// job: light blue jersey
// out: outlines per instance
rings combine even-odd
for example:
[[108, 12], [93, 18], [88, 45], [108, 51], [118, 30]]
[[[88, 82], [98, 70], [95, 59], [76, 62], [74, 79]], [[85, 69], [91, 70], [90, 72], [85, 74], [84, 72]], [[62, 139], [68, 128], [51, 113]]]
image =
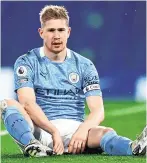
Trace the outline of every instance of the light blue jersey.
[[14, 67], [15, 89], [16, 92], [19, 88], [26, 87], [30, 87], [34, 89], [36, 97], [36, 102], [42, 109], [45, 114], [49, 120], [60, 119], [72, 119], [78, 121], [84, 121], [84, 107], [85, 97], [92, 96], [102, 96], [99, 84], [99, 79], [97, 71], [93, 63], [88, 59], [74, 52], [67, 48], [67, 55], [65, 61], [61, 63], [54, 62], [44, 55], [42, 46], [41, 48], [37, 48], [32, 50], [26, 54], [19, 57], [16, 61]]

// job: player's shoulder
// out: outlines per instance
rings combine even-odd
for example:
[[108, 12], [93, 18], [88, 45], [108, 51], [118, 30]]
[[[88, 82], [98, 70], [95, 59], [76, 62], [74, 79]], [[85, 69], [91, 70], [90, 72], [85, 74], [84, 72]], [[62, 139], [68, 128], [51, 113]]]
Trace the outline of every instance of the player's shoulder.
[[18, 62], [30, 63], [36, 60], [37, 59], [37, 55], [39, 50], [39, 48], [35, 48], [19, 56], [16, 60], [15, 64], [20, 63]]
[[73, 59], [77, 62], [82, 65], [90, 65], [94, 63], [89, 59], [74, 51], [70, 49], [69, 48], [71, 55], [72, 53], [72, 59]]

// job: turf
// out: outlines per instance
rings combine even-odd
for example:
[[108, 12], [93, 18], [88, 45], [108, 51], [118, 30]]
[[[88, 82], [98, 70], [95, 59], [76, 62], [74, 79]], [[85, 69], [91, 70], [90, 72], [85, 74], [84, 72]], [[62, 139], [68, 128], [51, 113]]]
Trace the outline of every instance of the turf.
[[[9, 135], [6, 135], [1, 137], [1, 157], [2, 163], [55, 163], [103, 163], [107, 162], [112, 163], [145, 163], [146, 161], [145, 157], [129, 156], [131, 157], [121, 156], [109, 156], [105, 154], [100, 155], [96, 154], [78, 155], [72, 155], [52, 156], [44, 158], [25, 158], [20, 152], [17, 146]], [[138, 103], [131, 101], [108, 101], [104, 103], [105, 109], [105, 119], [103, 123], [101, 125], [109, 126], [110, 127], [114, 128], [117, 132], [119, 134], [123, 136], [125, 136], [131, 139], [135, 139], [138, 133], [139, 134], [140, 133], [145, 125], [146, 121], [146, 107], [145, 103]], [[86, 114], [88, 114], [88, 109], [86, 109]], [[2, 130], [4, 130], [4, 126], [2, 124]]]

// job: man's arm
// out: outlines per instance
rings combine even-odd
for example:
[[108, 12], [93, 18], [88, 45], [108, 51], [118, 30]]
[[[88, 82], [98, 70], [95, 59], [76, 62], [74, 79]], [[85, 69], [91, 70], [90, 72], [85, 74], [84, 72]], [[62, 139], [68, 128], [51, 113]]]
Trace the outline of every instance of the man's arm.
[[79, 126], [88, 130], [91, 128], [96, 126], [100, 124], [104, 119], [104, 111], [103, 100], [101, 96], [88, 96], [86, 99], [87, 104], [90, 111], [90, 113], [84, 122], [85, 123], [83, 123]]
[[19, 101], [23, 106], [34, 123], [39, 127], [51, 134], [53, 139], [54, 147], [54, 152], [58, 154], [62, 154], [64, 151], [64, 149], [61, 137], [60, 138], [60, 134], [57, 128], [49, 121], [44, 113], [40, 107], [36, 102], [35, 92], [34, 92], [33, 88], [25, 87], [24, 87], [17, 90], [18, 99]]
[[103, 104], [102, 93], [100, 87], [100, 83], [98, 73], [94, 65], [91, 61], [89, 61], [84, 65], [83, 70], [83, 79], [82, 88], [86, 98], [87, 104], [90, 110], [90, 113], [84, 122], [84, 123], [81, 124], [78, 129], [73, 136], [70, 142], [69, 147], [69, 152], [76, 153], [83, 152], [85, 148], [87, 139], [88, 137], [88, 133], [89, 129], [98, 125], [103, 121], [104, 117], [104, 109]]
[[28, 87], [24, 87], [26, 88], [21, 88], [18, 90], [17, 91], [18, 99], [19, 101], [23, 106], [32, 120], [37, 126], [50, 133], [51, 134], [55, 133], [56, 131], [57, 133], [57, 130], [53, 124], [48, 120], [46, 116], [42, 110], [39, 106], [40, 105], [36, 104], [36, 99], [35, 94], [33, 89]]
[[91, 129], [93, 127], [97, 126], [103, 121], [104, 117], [104, 112], [103, 101], [101, 96], [88, 96], [86, 99], [88, 107], [89, 107], [90, 111], [90, 113], [86, 119], [79, 127], [75, 134], [73, 136], [70, 142], [68, 150], [69, 153], [79, 153], [84, 151], [86, 145], [88, 134], [89, 129]]

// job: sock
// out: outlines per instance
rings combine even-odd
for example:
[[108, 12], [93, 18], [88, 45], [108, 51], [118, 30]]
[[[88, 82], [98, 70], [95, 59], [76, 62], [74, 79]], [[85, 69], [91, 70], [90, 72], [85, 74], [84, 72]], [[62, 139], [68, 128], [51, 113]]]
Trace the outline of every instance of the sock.
[[2, 114], [2, 119], [4, 120], [4, 124], [7, 130], [12, 137], [20, 143], [24, 145], [30, 144], [28, 143], [33, 139], [35, 139], [31, 131], [31, 128], [28, 123], [24, 118], [22, 114], [19, 112], [17, 108], [13, 106], [10, 106], [5, 109], [5, 110]]
[[115, 156], [120, 155], [132, 155], [132, 152], [131, 145], [130, 145], [132, 141], [129, 139], [125, 137], [119, 136], [117, 135], [115, 131], [110, 131], [106, 133], [102, 138], [100, 142], [100, 144], [101, 148], [105, 151], [104, 152], [110, 155], [117, 155]]

